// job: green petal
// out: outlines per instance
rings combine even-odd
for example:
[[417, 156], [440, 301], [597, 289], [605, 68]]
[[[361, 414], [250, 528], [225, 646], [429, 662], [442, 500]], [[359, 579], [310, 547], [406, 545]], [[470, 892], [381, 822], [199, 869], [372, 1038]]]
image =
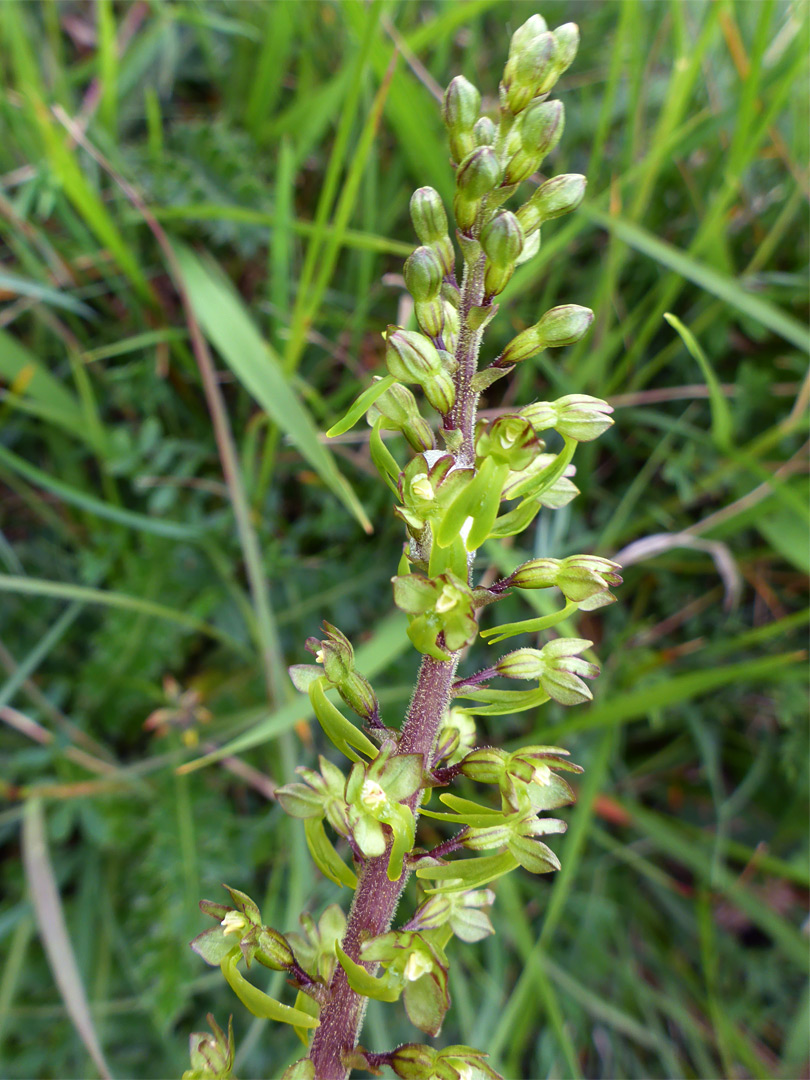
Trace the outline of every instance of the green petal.
[[260, 991], [245, 979], [237, 969], [239, 954], [232, 954], [222, 962], [221, 969], [226, 980], [244, 1005], [256, 1016], [294, 1025], [301, 1028], [311, 1029], [319, 1026], [319, 1020], [298, 1009], [284, 1005]]
[[346, 885], [351, 889], [355, 889], [357, 885], [357, 878], [355, 874], [340, 857], [329, 838], [320, 819], [307, 819], [304, 824], [307, 844], [313, 859], [320, 870], [327, 878], [340, 886]]
[[373, 976], [364, 966], [353, 961], [344, 951], [340, 945], [336, 943], [336, 952], [340, 963], [346, 973], [349, 985], [355, 992], [367, 997], [383, 1001], [392, 1002], [398, 1000], [402, 987], [393, 986], [387, 973], [380, 977]]

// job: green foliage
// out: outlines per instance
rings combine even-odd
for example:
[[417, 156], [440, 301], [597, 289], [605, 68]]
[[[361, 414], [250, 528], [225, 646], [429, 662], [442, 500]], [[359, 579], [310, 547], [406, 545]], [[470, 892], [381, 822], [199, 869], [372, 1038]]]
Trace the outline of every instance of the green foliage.
[[[325, 429], [380, 371], [403, 260], [414, 247], [407, 198], [418, 183], [453, 196], [440, 112], [429, 88], [459, 72], [479, 87], [493, 87], [509, 35], [533, 10], [524, 4], [302, 4], [180, 3], [143, 9], [106, 5], [98, 23], [85, 9], [8, 1], [0, 6], [0, 51], [7, 81], [0, 109], [0, 218], [4, 268], [0, 366], [0, 585], [2, 809], [6, 906], [0, 924], [0, 1054], [8, 1077], [95, 1075], [79, 1013], [55, 978], [20, 853], [22, 801], [39, 795], [56, 892], [95, 1031], [113, 1076], [179, 1076], [189, 1063], [183, 1041], [205, 1014], [236, 1014], [236, 1075], [278, 1075], [302, 1051], [290, 1029], [259, 1039], [223, 979], [181, 946], [203, 929], [193, 904], [230, 880], [257, 898], [269, 923], [290, 930], [302, 908], [320, 914], [342, 891], [311, 871], [305, 837], [266, 796], [326, 746], [306, 698], [287, 700], [282, 671], [324, 614], [355, 642], [364, 677], [385, 669], [387, 716], [405, 708], [415, 669], [389, 591], [401, 534], [360, 432], [340, 437], [331, 456], [378, 532], [368, 541], [336, 497], [337, 482], [311, 440], [308, 464], [292, 436]], [[588, 189], [575, 215], [543, 218], [541, 246], [497, 296], [504, 312], [488, 329], [485, 364], [564, 298], [580, 298], [596, 312], [589, 336], [558, 354], [535, 353], [484, 391], [487, 409], [583, 395], [609, 399], [616, 425], [520, 511], [539, 517], [518, 543], [519, 520], [501, 520], [486, 550], [504, 579], [522, 563], [594, 550], [624, 563], [625, 601], [556, 628], [594, 641], [604, 668], [597, 703], [563, 715], [560, 707], [480, 719], [478, 739], [506, 752], [560, 740], [585, 767], [557, 875], [507, 874], [512, 855], [466, 854], [456, 897], [501, 876], [490, 918], [498, 933], [469, 948], [454, 942], [444, 1038], [483, 1046], [504, 1075], [797, 1076], [805, 1066], [807, 1006], [802, 972], [807, 810], [806, 639], [807, 485], [801, 471], [806, 434], [807, 240], [801, 170], [807, 159], [807, 12], [790, 3], [586, 5], [550, 2], [541, 9], [551, 27], [574, 17], [583, 31], [577, 63], [563, 81], [566, 132], [547, 164], [557, 176], [587, 173]], [[142, 193], [171, 238], [217, 260], [311, 425], [289, 429], [301, 412], [274, 417], [239, 367], [268, 359], [215, 354], [275, 632], [260, 634], [226, 475], [182, 316], [157, 245], [118, 185], [70, 138], [52, 104], [85, 123], [86, 136]], [[452, 1080], [477, 1063], [463, 1047], [419, 1048], [400, 1006], [370, 1007], [365, 1044], [400, 1047], [395, 1074], [429, 1076], [439, 1052]], [[496, 621], [538, 623], [564, 608], [552, 588], [506, 596]], [[398, 429], [416, 450], [424, 433], [386, 420], [370, 452], [406, 460]], [[428, 865], [415, 874], [413, 911], [447, 879]], [[468, 714], [446, 722], [447, 762], [469, 732]], [[710, 367], [693, 359], [665, 312], [687, 327]], [[266, 972], [261, 992], [283, 997], [283, 974]], [[177, 776], [174, 767], [210, 754], [208, 769]], [[443, 318], [452, 334], [452, 302], [409, 321]], [[216, 348], [230, 343], [220, 290]], [[491, 650], [477, 643], [469, 668], [492, 664]], [[384, 84], [395, 49], [389, 27], [406, 43]], [[731, 417], [711, 412], [719, 388]], [[544, 469], [560, 448], [550, 432]]]

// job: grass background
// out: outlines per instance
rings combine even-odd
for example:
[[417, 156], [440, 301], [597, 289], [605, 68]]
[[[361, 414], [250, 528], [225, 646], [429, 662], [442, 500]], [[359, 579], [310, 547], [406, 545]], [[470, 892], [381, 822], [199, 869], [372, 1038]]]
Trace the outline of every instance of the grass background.
[[[283, 672], [324, 616], [354, 637], [390, 720], [402, 712], [416, 668], [389, 593], [402, 535], [359, 432], [328, 449], [318, 435], [381, 366], [380, 330], [402, 310], [401, 261], [414, 244], [406, 204], [415, 185], [453, 190], [435, 94], [460, 71], [492, 98], [512, 30], [536, 9], [518, 2], [16, 2], [0, 3], [0, 51], [5, 77], [0, 104], [0, 702], [2, 910], [0, 914], [0, 1059], [5, 1077], [93, 1076], [171, 1077], [186, 1067], [186, 1035], [235, 1012], [238, 1076], [277, 1077], [296, 1052], [293, 1033], [252, 1019], [185, 944], [204, 927], [196, 900], [221, 897], [222, 880], [253, 895], [280, 930], [342, 896], [310, 868], [301, 828], [272, 804], [271, 790], [324, 746]], [[499, 934], [477, 946], [452, 945], [452, 1007], [441, 1039], [485, 1048], [506, 1077], [796, 1077], [807, 1074], [807, 381], [808, 11], [804, 2], [559, 2], [542, 5], [550, 25], [577, 20], [583, 46], [559, 87], [568, 127], [547, 168], [588, 174], [588, 200], [576, 214], [545, 227], [541, 254], [514, 275], [486, 344], [487, 356], [556, 302], [593, 306], [596, 325], [582, 344], [528, 361], [487, 406], [583, 391], [612, 399], [617, 426], [578, 454], [580, 497], [510, 545], [491, 545], [487, 557], [507, 569], [529, 553], [629, 552], [619, 604], [578, 621], [604, 665], [592, 706], [490, 722], [485, 735], [501, 745], [560, 740], [586, 768], [555, 877], [516, 873], [500, 883], [493, 916]], [[400, 1007], [372, 1005], [362, 1041], [378, 1051], [415, 1036]], [[663, 313], [673, 312], [695, 335], [691, 352]], [[513, 600], [503, 617], [527, 617], [526, 600]], [[143, 721], [163, 707], [163, 736]]]

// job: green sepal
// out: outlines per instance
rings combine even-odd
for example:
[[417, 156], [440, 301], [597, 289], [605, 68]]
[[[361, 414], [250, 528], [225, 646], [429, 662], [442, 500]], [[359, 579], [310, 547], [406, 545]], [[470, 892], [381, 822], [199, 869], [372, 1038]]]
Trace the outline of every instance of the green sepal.
[[513, 691], [471, 688], [467, 691], [461, 690], [456, 696], [472, 699], [486, 703], [480, 706], [476, 704], [463, 706], [466, 711], [473, 715], [505, 715], [510, 713], [523, 711], [545, 703], [550, 700], [550, 696], [541, 688], [527, 691]]
[[403, 987], [393, 985], [387, 973], [380, 977], [373, 976], [364, 966], [353, 961], [345, 952], [340, 945], [336, 943], [336, 950], [338, 959], [346, 974], [349, 985], [354, 991], [366, 997], [388, 1002], [398, 1001]]
[[428, 577], [435, 578], [444, 573], [450, 572], [462, 581], [467, 578], [467, 551], [461, 536], [457, 536], [451, 544], [443, 548], [437, 543], [432, 543], [428, 571]]
[[481, 631], [480, 637], [488, 639], [488, 644], [496, 644], [508, 638], [522, 633], [537, 632], [553, 627], [573, 614], [578, 610], [579, 606], [576, 602], [567, 602], [565, 607], [545, 616], [513, 623], [504, 624]]
[[233, 935], [226, 935], [221, 926], [215, 926], [204, 931], [196, 937], [189, 943], [191, 948], [208, 964], [215, 967], [220, 965], [231, 952], [239, 952], [239, 946], [235, 943]]
[[477, 814], [466, 814], [444, 813], [422, 809], [420, 813], [425, 816], [430, 818], [447, 822], [451, 824], [464, 825], [475, 827], [487, 827], [493, 824], [493, 813], [489, 812]]
[[237, 996], [253, 1015], [278, 1021], [306, 1029], [313, 1029], [319, 1027], [319, 1020], [298, 1009], [284, 1005], [260, 991], [244, 978], [236, 967], [239, 957], [237, 952], [225, 958], [220, 966], [225, 978]]
[[428, 879], [442, 882], [455, 881], [452, 885], [446, 884], [424, 890], [427, 896], [439, 892], [448, 892], [465, 891], [480, 887], [515, 869], [520, 864], [508, 850], [498, 855], [477, 857], [472, 859], [456, 859], [446, 865], [418, 868], [415, 874], [421, 879]]
[[358, 750], [369, 758], [375, 757], [378, 751], [377, 747], [329, 701], [324, 692], [323, 678], [310, 685], [308, 693], [315, 714], [323, 730], [336, 747], [350, 759], [355, 762], [361, 760], [351, 748]]
[[527, 529], [540, 509], [540, 503], [536, 501], [526, 500], [517, 507], [497, 519], [489, 534], [489, 539], [501, 539], [520, 534]]
[[540, 841], [526, 836], [513, 836], [508, 842], [508, 851], [512, 854], [519, 864], [532, 873], [546, 873], [560, 870], [560, 863], [555, 853], [546, 845]]
[[353, 890], [357, 887], [357, 878], [355, 873], [343, 860], [339, 855], [327, 835], [321, 819], [311, 819], [304, 820], [305, 835], [310, 854], [321, 872], [330, 880], [340, 886], [344, 885]]
[[[315, 999], [301, 991], [296, 995], [295, 1008], [316, 1019], [319, 1017], [320, 1009], [320, 1005]], [[309, 1045], [309, 1038], [307, 1034], [308, 1029], [295, 1025], [294, 1031], [305, 1047]]]
[[483, 805], [456, 795], [450, 792], [445, 792], [439, 795], [440, 801], [445, 805], [458, 814], [475, 814], [482, 815], [488, 813], [491, 815], [500, 815], [502, 811], [486, 807]]
[[350, 430], [361, 418], [374, 403], [387, 389], [397, 381], [393, 375], [388, 375], [373, 384], [359, 395], [344, 415], [342, 419], [335, 423], [326, 433], [328, 438], [336, 437]]
[[444, 1017], [450, 1005], [450, 999], [447, 987], [447, 972], [440, 968], [424, 975], [416, 981], [407, 983], [404, 989], [403, 1002], [409, 1019], [418, 1029], [433, 1037], [438, 1036], [442, 1028]]
[[415, 822], [411, 813], [411, 823], [410, 828], [401, 827], [394, 830], [387, 869], [387, 875], [390, 881], [397, 881], [402, 877], [405, 855], [412, 850], [415, 839]]
[[372, 460], [380, 475], [399, 499], [399, 491], [397, 485], [397, 480], [401, 471], [396, 460], [384, 444], [380, 434], [382, 427], [382, 418], [378, 418], [371, 431], [370, 438], [370, 453]]

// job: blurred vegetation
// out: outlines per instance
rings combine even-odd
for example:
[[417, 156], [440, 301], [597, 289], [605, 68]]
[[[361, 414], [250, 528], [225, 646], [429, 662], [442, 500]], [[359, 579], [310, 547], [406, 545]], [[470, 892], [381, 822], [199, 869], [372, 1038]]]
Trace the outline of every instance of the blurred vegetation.
[[[324, 616], [363, 642], [360, 668], [377, 679], [389, 723], [405, 705], [416, 666], [390, 599], [401, 536], [359, 430], [328, 449], [317, 436], [380, 367], [383, 326], [407, 316], [400, 268], [413, 243], [406, 205], [415, 185], [452, 189], [436, 94], [459, 71], [492, 95], [511, 31], [536, 8], [521, 2], [25, 2], [0, 3], [0, 55], [6, 76], [0, 103], [0, 593], [3, 910], [0, 916], [0, 1060], [6, 1077], [97, 1076], [88, 1048], [118, 1076], [169, 1077], [187, 1067], [187, 1033], [235, 1013], [238, 1076], [276, 1077], [295, 1053], [294, 1035], [252, 1019], [186, 943], [205, 926], [195, 904], [226, 882], [264, 900], [265, 920], [285, 930], [341, 895], [311, 869], [300, 828], [272, 803], [272, 789], [324, 746], [283, 672]], [[585, 391], [614, 401], [616, 428], [578, 455], [580, 499], [538, 522], [533, 554], [629, 553], [620, 602], [578, 624], [604, 662], [594, 706], [489, 723], [492, 743], [561, 741], [586, 768], [555, 876], [512, 875], [497, 890], [495, 939], [454, 949], [451, 1011], [441, 1039], [480, 1046], [507, 1077], [799, 1077], [807, 1067], [807, 521], [808, 18], [803, 2], [548, 2], [541, 6], [548, 23], [579, 22], [582, 50], [560, 87], [568, 125], [551, 167], [588, 174], [589, 196], [580, 212], [544, 227], [543, 249], [511, 282], [486, 347], [493, 352], [555, 302], [594, 307], [595, 328], [581, 345], [525, 363], [510, 387], [510, 402]], [[373, 1003], [362, 1041], [377, 1050], [414, 1037], [400, 1008]], [[493, 544], [491, 561], [507, 569], [530, 553]], [[674, 312], [699, 343], [690, 352], [663, 313]], [[528, 617], [519, 597], [502, 619]], [[207, 753], [206, 768], [177, 773]], [[499, 408], [500, 382], [484, 404]]]

